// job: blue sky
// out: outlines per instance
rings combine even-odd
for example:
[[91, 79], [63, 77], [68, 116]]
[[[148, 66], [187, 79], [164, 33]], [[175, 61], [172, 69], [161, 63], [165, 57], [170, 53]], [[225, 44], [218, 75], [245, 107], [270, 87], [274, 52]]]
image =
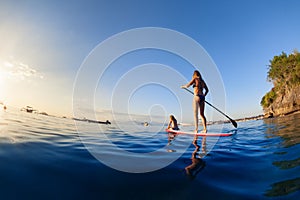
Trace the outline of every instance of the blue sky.
[[[300, 2], [296, 0], [237, 0], [219, 1], [215, 0], [197, 1], [177, 1], [165, 0], [141, 1], [135, 0], [123, 1], [119, 0], [101, 1], [73, 1], [69, 0], [57, 1], [26, 1], [9, 0], [0, 2], [0, 100], [11, 106], [20, 107], [31, 105], [45, 112], [62, 115], [72, 115], [73, 84], [77, 73], [84, 60], [97, 45], [113, 35], [133, 28], [152, 27], [161, 27], [177, 31], [184, 34], [198, 42], [208, 53], [216, 65], [223, 80], [226, 96], [226, 113], [233, 118], [237, 118], [261, 114], [260, 100], [265, 93], [269, 91], [272, 86], [267, 80], [267, 66], [272, 58], [283, 51], [290, 53], [295, 49], [299, 50], [300, 42], [300, 15], [299, 11]], [[158, 52], [150, 52], [147, 56], [144, 52], [142, 57], [132, 57], [138, 61], [130, 61], [130, 54], [124, 62], [129, 69], [147, 62], [161, 62], [174, 67], [183, 61], [168, 59], [163, 53], [160, 60]], [[137, 109], [133, 111], [145, 114], [144, 110], [149, 110], [149, 106], [156, 105], [155, 100], [140, 94], [142, 90], [134, 94], [129, 106], [132, 110], [135, 104]], [[175, 114], [179, 113], [177, 105], [163, 100], [169, 98], [160, 96], [158, 104], [166, 105], [166, 114], [170, 113], [169, 109], [176, 109]], [[183, 93], [185, 97], [183, 109], [191, 112], [191, 98], [188, 93]], [[187, 67], [180, 71], [188, 81], [191, 77], [193, 68]], [[147, 93], [159, 95], [159, 88], [143, 87]], [[108, 109], [110, 105], [97, 105], [97, 109]], [[185, 83], [173, 81], [179, 86]], [[192, 119], [191, 116], [184, 116], [185, 119]], [[121, 73], [116, 66], [115, 72]], [[107, 86], [107, 91], [112, 88]], [[102, 95], [98, 93], [95, 97]], [[202, 77], [207, 79], [212, 77]]]

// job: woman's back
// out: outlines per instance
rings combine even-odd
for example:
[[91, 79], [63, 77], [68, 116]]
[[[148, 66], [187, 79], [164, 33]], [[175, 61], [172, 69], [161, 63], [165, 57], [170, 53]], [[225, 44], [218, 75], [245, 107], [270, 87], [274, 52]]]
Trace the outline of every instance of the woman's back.
[[203, 95], [203, 91], [204, 85], [205, 84], [202, 79], [198, 78], [200, 77], [195, 77], [194, 80], [195, 83], [193, 87], [194, 87], [194, 94], [197, 95]]

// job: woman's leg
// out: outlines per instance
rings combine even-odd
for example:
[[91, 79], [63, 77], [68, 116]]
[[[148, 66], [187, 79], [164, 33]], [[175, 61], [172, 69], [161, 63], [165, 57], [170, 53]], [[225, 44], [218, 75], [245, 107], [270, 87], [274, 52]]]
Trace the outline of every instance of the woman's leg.
[[203, 132], [205, 132], [206, 134], [207, 130], [207, 125], [206, 118], [204, 114], [205, 103], [206, 102], [202, 101], [198, 104], [200, 104], [200, 116], [202, 121], [203, 127]]
[[198, 120], [199, 122], [198, 115], [199, 106], [200, 98], [198, 96], [194, 96], [193, 103], [194, 118], [195, 128], [195, 132], [198, 132]]

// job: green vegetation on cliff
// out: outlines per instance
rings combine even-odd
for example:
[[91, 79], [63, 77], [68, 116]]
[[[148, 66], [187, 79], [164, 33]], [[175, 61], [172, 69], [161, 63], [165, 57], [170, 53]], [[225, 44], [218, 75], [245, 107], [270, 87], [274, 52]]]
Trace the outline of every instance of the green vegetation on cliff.
[[286, 93], [293, 90], [293, 88], [297, 88], [300, 84], [300, 53], [295, 50], [292, 54], [288, 55], [282, 51], [282, 54], [278, 56], [274, 56], [273, 60], [270, 60], [268, 75], [268, 80], [273, 82], [274, 87], [262, 98], [261, 102], [261, 106], [265, 109], [272, 105], [278, 98], [282, 98]]

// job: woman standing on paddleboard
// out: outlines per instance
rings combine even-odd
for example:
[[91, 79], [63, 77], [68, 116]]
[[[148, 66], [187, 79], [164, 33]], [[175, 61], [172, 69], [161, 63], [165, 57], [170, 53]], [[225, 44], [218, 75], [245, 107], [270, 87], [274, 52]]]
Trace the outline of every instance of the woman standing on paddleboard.
[[[194, 92], [193, 107], [194, 113], [195, 131], [197, 134], [198, 130], [198, 111], [200, 107], [200, 116], [202, 120], [203, 127], [203, 131], [202, 132], [206, 133], [207, 131], [207, 129], [206, 118], [204, 114], [205, 102], [205, 97], [207, 94], [209, 90], [205, 82], [202, 78], [200, 72], [197, 70], [195, 70], [191, 81], [187, 84], [180, 87], [183, 88], [189, 88], [192, 84], [194, 88]], [[205, 90], [205, 92], [202, 91]]]

